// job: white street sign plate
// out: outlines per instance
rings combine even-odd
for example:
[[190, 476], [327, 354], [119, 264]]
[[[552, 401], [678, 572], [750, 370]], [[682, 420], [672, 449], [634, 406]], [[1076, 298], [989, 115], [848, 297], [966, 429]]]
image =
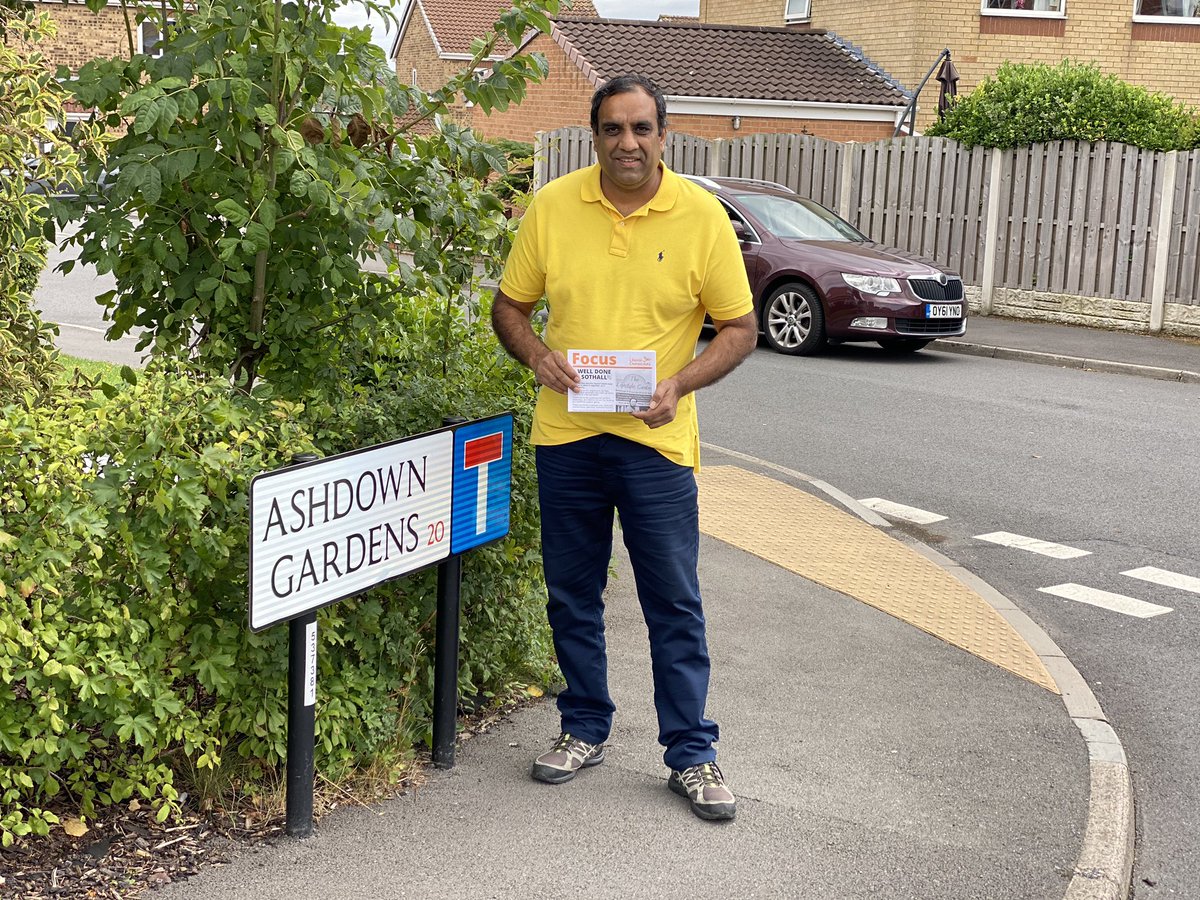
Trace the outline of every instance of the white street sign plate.
[[250, 500], [250, 627], [257, 632], [373, 586], [445, 559], [450, 554], [453, 467], [455, 434], [449, 429], [257, 475], [252, 481]]

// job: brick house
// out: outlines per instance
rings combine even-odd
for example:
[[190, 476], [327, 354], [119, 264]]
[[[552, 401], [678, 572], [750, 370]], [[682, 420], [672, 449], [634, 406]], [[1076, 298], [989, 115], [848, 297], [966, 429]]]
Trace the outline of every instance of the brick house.
[[655, 79], [666, 95], [671, 130], [708, 138], [726, 138], [755, 133], [805, 132], [838, 141], [868, 141], [891, 136], [908, 99], [902, 86], [837, 38], [823, 31], [642, 21], [559, 19], [554, 22], [550, 34], [533, 33], [519, 49], [523, 52], [542, 52], [550, 64], [548, 80], [530, 87], [526, 99], [516, 108], [474, 117], [474, 127], [488, 137], [532, 141], [535, 133], [568, 125], [587, 125], [592, 93], [607, 79], [633, 70]]
[[[1004, 61], [1058, 63], [1065, 58], [1096, 63], [1103, 71], [1193, 105], [1200, 105], [1200, 83], [1195, 76], [1195, 63], [1200, 47], [1200, 4], [1193, 0], [1007, 0], [896, 0], [886, 4], [846, 3], [835, 0], [700, 0], [700, 20], [706, 22], [797, 28], [824, 28], [864, 48], [873, 60], [901, 81], [915, 89], [944, 48], [949, 48], [960, 76], [959, 93], [969, 92]], [[937, 83], [931, 81], [921, 93], [918, 127], [929, 124], [936, 112]]]
[[[511, 4], [505, 0], [409, 0], [388, 55], [395, 63], [395, 70], [400, 81], [428, 90], [436, 89], [445, 83], [473, 58], [471, 42], [489, 31], [492, 25]], [[594, 17], [596, 12], [590, 0], [572, 0], [572, 14], [581, 17]], [[510, 54], [514, 47], [502, 38], [488, 60], [496, 61]], [[471, 121], [471, 114], [464, 104], [452, 109], [452, 115], [466, 125]]]
[[74, 71], [93, 58], [129, 57], [128, 31], [132, 30], [136, 52], [151, 52], [158, 39], [158, 28], [150, 21], [138, 24], [135, 16], [137, 5], [131, 1], [128, 8], [130, 20], [127, 26], [120, 3], [110, 2], [98, 12], [93, 13], [79, 0], [31, 0], [30, 4], [36, 12], [50, 14], [57, 26], [57, 37], [40, 44], [40, 50], [48, 61], [56, 65], [65, 64]]
[[[57, 36], [38, 45], [39, 50], [51, 65], [67, 65], [73, 71], [94, 58], [130, 57], [128, 35], [132, 30], [135, 52], [152, 52], [159, 38], [157, 26], [151, 20], [138, 24], [135, 15], [136, 5], [132, 3], [128, 7], [130, 19], [127, 25], [120, 3], [110, 2], [98, 12], [92, 12], [79, 0], [32, 0], [31, 5], [38, 13], [48, 13], [57, 25]], [[88, 113], [77, 105], [67, 104], [68, 129], [71, 122], [85, 117]]]

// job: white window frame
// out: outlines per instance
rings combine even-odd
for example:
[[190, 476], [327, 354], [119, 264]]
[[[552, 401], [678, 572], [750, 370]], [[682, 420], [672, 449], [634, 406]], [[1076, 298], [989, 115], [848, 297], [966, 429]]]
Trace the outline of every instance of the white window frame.
[[1061, 10], [1041, 10], [1033, 8], [1040, 3], [1054, 2], [1051, 0], [1025, 0], [1026, 5], [1031, 8], [1021, 9], [989, 8], [989, 0], [980, 0], [980, 11], [982, 16], [1015, 17], [1020, 17], [1046, 19], [1066, 19], [1066, 0], [1059, 0]]
[[[784, 20], [785, 24], [790, 24], [803, 22], [807, 22], [811, 20], [811, 0], [784, 0]], [[803, 5], [803, 12], [793, 12], [788, 10], [795, 4]]]
[[1192, 16], [1178, 15], [1143, 15], [1137, 11], [1140, 6], [1140, 0], [1134, 0], [1134, 10], [1133, 21], [1138, 22], [1157, 24], [1196, 25], [1200, 25], [1200, 2], [1196, 3]]
[[[157, 29], [157, 24], [158, 20], [155, 18], [147, 18], [138, 24], [137, 34], [138, 40], [138, 53], [146, 53], [145, 48], [146, 36], [145, 29], [147, 25], [152, 25]], [[155, 45], [157, 52], [150, 55], [154, 58], [160, 58], [163, 54], [163, 48], [165, 44], [164, 37], [160, 32], [159, 39]], [[173, 28], [176, 24], [175, 19], [167, 19], [167, 28]]]

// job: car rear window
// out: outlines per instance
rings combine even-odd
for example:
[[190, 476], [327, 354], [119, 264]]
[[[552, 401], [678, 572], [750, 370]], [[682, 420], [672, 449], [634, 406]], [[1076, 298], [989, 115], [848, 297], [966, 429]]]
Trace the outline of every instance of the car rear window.
[[829, 241], [864, 241], [868, 239], [850, 224], [819, 204], [802, 198], [758, 193], [735, 194], [740, 203], [778, 238]]

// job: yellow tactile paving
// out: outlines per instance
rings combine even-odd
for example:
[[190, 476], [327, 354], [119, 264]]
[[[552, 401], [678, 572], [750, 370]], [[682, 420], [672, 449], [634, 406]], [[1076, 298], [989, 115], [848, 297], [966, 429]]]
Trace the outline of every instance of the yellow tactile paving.
[[699, 478], [701, 531], [813, 581], [857, 599], [901, 619], [926, 632], [1058, 694], [1054, 680], [1030, 646], [985, 600], [925, 557], [863, 521], [797, 488], [735, 466], [706, 466]]

